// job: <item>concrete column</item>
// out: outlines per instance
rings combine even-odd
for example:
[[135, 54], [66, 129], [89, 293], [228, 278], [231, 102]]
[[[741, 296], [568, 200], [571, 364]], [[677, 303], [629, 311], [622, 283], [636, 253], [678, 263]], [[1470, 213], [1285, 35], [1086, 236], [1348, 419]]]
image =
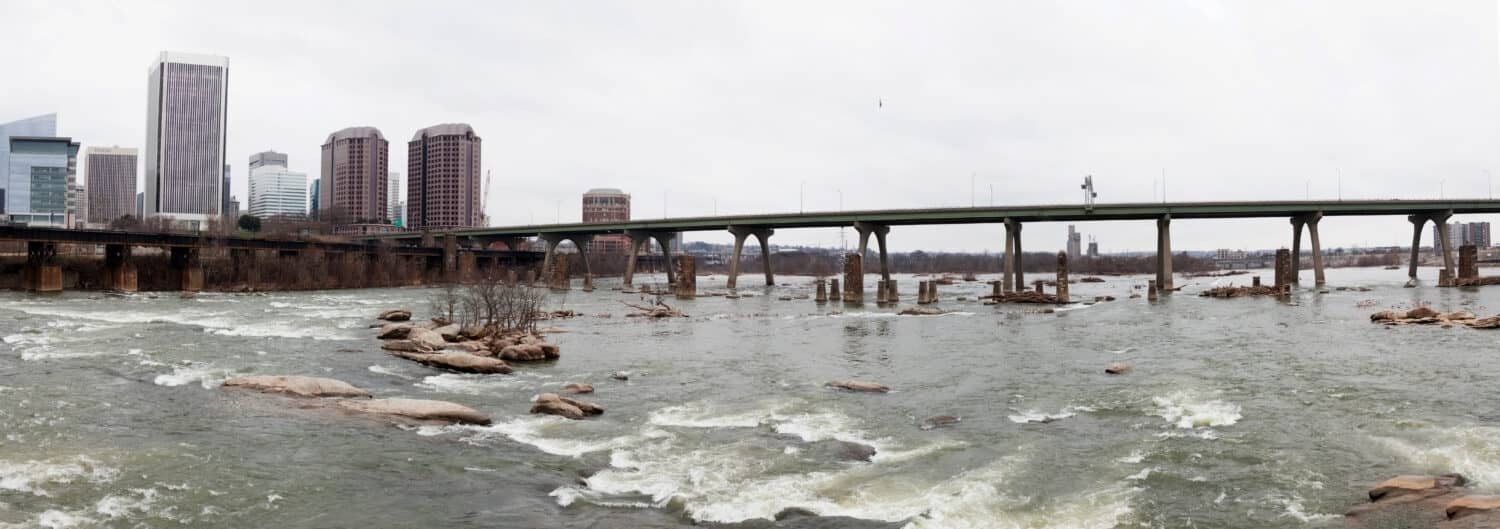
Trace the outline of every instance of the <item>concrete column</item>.
[[744, 244], [745, 240], [749, 234], [747, 232], [737, 231], [732, 226], [730, 230], [735, 239], [733, 253], [731, 257], [728, 279], [727, 280], [727, 288], [732, 290], [737, 288], [737, 278], [739, 274], [739, 267]]
[[1058, 303], [1070, 303], [1068, 277], [1068, 258], [1066, 252], [1060, 251], [1057, 255], [1056, 297]]
[[1300, 269], [1301, 247], [1302, 232], [1305, 222], [1303, 217], [1298, 216], [1291, 219], [1291, 223], [1293, 228], [1293, 238], [1291, 252], [1291, 260], [1290, 278], [1291, 284], [1300, 284]]
[[899, 303], [899, 297], [897, 284], [897, 280], [891, 279], [884, 280], [887, 290], [887, 301], [892, 304], [896, 304]]
[[[642, 245], [650, 240], [641, 234], [628, 234], [631, 240], [629, 255], [626, 265], [623, 281], [625, 286], [631, 286], [633, 283], [633, 276], [636, 266], [636, 262], [639, 256]], [[731, 289], [733, 279], [731, 275]]]
[[[1440, 248], [1442, 253], [1444, 265], [1444, 270], [1449, 284], [1443, 284], [1440, 280], [1440, 286], [1451, 286], [1452, 280], [1456, 276], [1453, 255], [1453, 250], [1451, 246], [1450, 225], [1447, 221], [1448, 216], [1444, 216], [1439, 224], [1439, 236], [1442, 238]], [[1437, 223], [1437, 218], [1433, 220]]]
[[675, 284], [676, 280], [672, 264], [671, 251], [671, 241], [675, 238], [675, 234], [655, 234], [653, 236], [660, 246], [662, 251], [664, 267], [668, 277], [668, 284]]
[[840, 301], [842, 298], [842, 292], [839, 278], [834, 278], [830, 280], [829, 291], [829, 301]]
[[877, 280], [876, 289], [876, 301], [878, 306], [884, 306], [888, 304], [888, 292], [887, 285], [885, 280]]
[[890, 280], [888, 253], [886, 243], [886, 236], [889, 232], [890, 228], [886, 225], [863, 222], [857, 222], [853, 225], [860, 237], [860, 254], [863, 256], [867, 255], [869, 239], [872, 234], [876, 237], [880, 262], [880, 272], [883, 280]]
[[1172, 292], [1173, 286], [1172, 253], [1170, 239], [1170, 216], [1164, 216], [1157, 220], [1158, 232], [1158, 266], [1157, 281], [1158, 289], [1162, 292]]
[[138, 292], [138, 277], [137, 270], [131, 260], [131, 247], [123, 244], [110, 244], [105, 246], [106, 252], [102, 288], [117, 292]]
[[1156, 280], [1148, 280], [1148, 288], [1147, 297], [1148, 301], [1156, 301], [1158, 298], [1158, 291], [1157, 284]]
[[435, 247], [436, 243], [434, 235], [428, 230], [423, 230], [421, 238], [421, 243], [420, 243], [422, 247]]
[[755, 236], [760, 244], [762, 257], [762, 263], [764, 271], [766, 286], [774, 286], [773, 266], [769, 249], [768, 240], [772, 234], [772, 230], [768, 229], [764, 229], [755, 231]]
[[203, 269], [199, 260], [199, 249], [195, 247], [172, 247], [170, 251], [170, 260], [173, 271], [180, 289], [185, 292], [197, 292], [202, 290], [204, 285]]
[[588, 251], [590, 245], [593, 237], [592, 235], [578, 235], [570, 238], [574, 243], [584, 267], [585, 277], [585, 287], [591, 287], [591, 280], [589, 279], [592, 275]]
[[678, 268], [677, 279], [673, 289], [677, 299], [692, 299], [696, 297], [696, 258], [691, 255], [682, 255], [677, 257], [676, 266]]
[[1278, 292], [1288, 288], [1294, 281], [1294, 273], [1291, 264], [1292, 258], [1291, 251], [1285, 248], [1281, 248], [1276, 251], [1274, 263], [1274, 285]]
[[1419, 254], [1420, 242], [1423, 230], [1428, 219], [1426, 215], [1411, 215], [1407, 218], [1413, 225], [1413, 234], [1409, 267], [1409, 280], [1416, 280], [1417, 276], [1417, 270], [1419, 263]]
[[1014, 287], [1018, 290], [1025, 290], [1024, 267], [1024, 251], [1022, 245], [1022, 229], [1023, 225], [1019, 222], [1013, 222], [1012, 244], [1011, 247], [1013, 251], [1011, 259], [1013, 263], [1014, 273]]
[[1325, 273], [1318, 226], [1323, 214], [1319, 212], [1308, 217], [1307, 224], [1309, 232], [1312, 252], [1312, 257], [1315, 276], [1315, 286], [1320, 287], [1325, 286]]
[[1466, 245], [1460, 246], [1458, 254], [1459, 267], [1458, 270], [1458, 278], [1461, 280], [1468, 280], [1478, 278], [1478, 272], [1477, 249], [1475, 245]]
[[23, 284], [25, 289], [31, 291], [39, 293], [62, 292], [62, 270], [56, 259], [57, 252], [56, 243], [33, 241], [27, 241], [27, 261], [23, 271]]
[[815, 282], [816, 289], [815, 302], [820, 304], [828, 301], [828, 288], [827, 280], [823, 279], [817, 279]]
[[474, 281], [478, 278], [477, 271], [477, 261], [476, 256], [473, 251], [460, 251], [457, 260], [458, 276], [461, 281], [468, 282]]
[[1002, 257], [1002, 263], [1003, 269], [1001, 283], [1001, 290], [1006, 293], [1015, 291], [1013, 285], [1015, 265], [1014, 258], [1015, 252], [1014, 223], [1008, 219], [1004, 222], [1005, 230], [1005, 240], [1004, 253]]
[[844, 265], [844, 285], [843, 302], [850, 304], [863, 304], [863, 283], [862, 254], [845, 254]]
[[882, 278], [887, 281], [890, 281], [890, 276], [888, 254], [886, 240], [886, 236], [889, 231], [888, 227], [882, 226], [881, 229], [875, 232], [878, 245], [880, 264], [880, 270]]
[[553, 260], [553, 265], [551, 269], [544, 271], [546, 274], [546, 282], [549, 288], [555, 289], [566, 290], [570, 289], [570, 266], [568, 254], [564, 254], [558, 253]]

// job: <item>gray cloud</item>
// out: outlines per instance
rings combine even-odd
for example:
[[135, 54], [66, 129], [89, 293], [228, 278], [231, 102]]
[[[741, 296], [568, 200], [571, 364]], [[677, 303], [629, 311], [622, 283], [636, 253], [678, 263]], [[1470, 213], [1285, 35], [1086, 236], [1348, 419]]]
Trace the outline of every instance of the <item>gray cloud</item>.
[[[591, 186], [617, 186], [634, 194], [636, 216], [681, 215], [797, 210], [800, 200], [810, 209], [875, 208], [962, 206], [975, 202], [1023, 203], [1074, 202], [1082, 175], [1095, 174], [1104, 201], [1149, 201], [1164, 168], [1172, 200], [1437, 196], [1440, 181], [1447, 196], [1488, 194], [1485, 171], [1498, 169], [1500, 76], [1494, 1], [1467, 0], [1433, 3], [1179, 0], [1144, 4], [1109, 2], [814, 2], [617, 3], [453, 2], [261, 2], [7, 3], [0, 27], [10, 43], [0, 53], [7, 66], [0, 120], [59, 111], [62, 130], [89, 145], [143, 145], [146, 68], [162, 49], [222, 54], [231, 57], [230, 148], [237, 195], [244, 197], [245, 160], [252, 152], [270, 148], [290, 153], [293, 168], [316, 174], [319, 146], [327, 133], [349, 125], [373, 125], [393, 141], [392, 166], [405, 172], [404, 142], [421, 126], [454, 121], [470, 122], [485, 139], [485, 166], [496, 175], [489, 213], [499, 225], [577, 219], [579, 194]], [[1175, 222], [1174, 242], [1179, 248], [1270, 247], [1286, 244], [1290, 229], [1284, 221]], [[897, 249], [998, 249], [999, 227], [899, 228], [891, 238]], [[1410, 235], [1403, 218], [1324, 223], [1329, 244], [1404, 244]], [[1149, 223], [1083, 225], [1107, 249], [1148, 249], [1153, 242]], [[779, 232], [777, 243], [839, 244], [836, 229]], [[1029, 227], [1028, 249], [1061, 247], [1063, 226]]]

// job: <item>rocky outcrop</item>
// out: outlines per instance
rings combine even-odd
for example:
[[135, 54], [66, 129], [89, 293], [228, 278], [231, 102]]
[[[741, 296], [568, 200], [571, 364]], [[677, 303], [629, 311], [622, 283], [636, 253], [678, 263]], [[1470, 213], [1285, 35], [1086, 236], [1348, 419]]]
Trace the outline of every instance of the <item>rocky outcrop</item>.
[[381, 348], [388, 351], [399, 352], [425, 352], [430, 350], [418, 345], [410, 340], [391, 340], [383, 342]]
[[1226, 286], [1207, 289], [1199, 293], [1199, 297], [1226, 298], [1252, 297], [1255, 296], [1276, 296], [1281, 293], [1274, 286], [1258, 285], [1252, 286]]
[[1447, 328], [1458, 326], [1464, 326], [1477, 329], [1487, 329], [1500, 328], [1500, 315], [1483, 318], [1477, 318], [1473, 313], [1466, 311], [1456, 311], [1448, 313], [1442, 313], [1424, 305], [1404, 312], [1388, 310], [1375, 313], [1370, 316], [1372, 322], [1390, 326], [1413, 325], [1437, 325]]
[[430, 350], [436, 350], [445, 348], [448, 342], [441, 334], [433, 330], [420, 327], [413, 327], [408, 333], [406, 339], [420, 347]]
[[377, 338], [382, 340], [403, 339], [407, 338], [412, 328], [411, 324], [403, 323], [390, 323], [381, 326], [378, 331]]
[[412, 314], [409, 310], [399, 309], [393, 309], [382, 312], [376, 319], [395, 322], [406, 321], [411, 318]]
[[572, 383], [564, 386], [563, 391], [572, 394], [588, 394], [594, 392], [594, 388], [591, 384], [581, 383]]
[[830, 387], [857, 392], [864, 392], [885, 393], [890, 391], [889, 387], [879, 383], [863, 381], [847, 380], [842, 381], [829, 381], [826, 385]]
[[446, 342], [458, 342], [461, 338], [462, 327], [456, 323], [452, 323], [447, 325], [441, 326], [432, 331], [436, 333]]
[[301, 397], [370, 397], [369, 392], [337, 379], [301, 376], [268, 376], [257, 375], [230, 378], [223, 383], [224, 388], [241, 388], [268, 393], [286, 394]]
[[934, 307], [916, 306], [914, 307], [909, 307], [899, 311], [899, 315], [916, 315], [920, 316], [927, 315], [940, 315], [945, 314], [945, 311]]
[[429, 352], [391, 351], [392, 355], [402, 358], [415, 361], [433, 367], [467, 373], [492, 374], [508, 374], [512, 372], [512, 368], [502, 360], [494, 358], [466, 353], [441, 351], [437, 352]]
[[560, 357], [558, 346], [551, 344], [518, 344], [504, 347], [498, 354], [499, 358], [509, 361], [533, 361], [554, 360]]
[[485, 425], [491, 424], [491, 419], [488, 415], [463, 405], [444, 401], [413, 399], [376, 399], [372, 400], [346, 400], [337, 402], [339, 407], [349, 411], [383, 415], [415, 420]]
[[571, 419], [582, 419], [588, 416], [597, 415], [604, 413], [604, 408], [591, 403], [560, 396], [553, 393], [543, 393], [537, 397], [530, 411], [533, 414], [547, 414], [560, 416]]
[[1466, 486], [1469, 482], [1462, 476], [1454, 473], [1436, 476], [1412, 475], [1397, 476], [1377, 484], [1368, 493], [1371, 502], [1351, 507], [1345, 514], [1348, 526], [1364, 528], [1415, 527], [1447, 529], [1500, 527], [1500, 496], [1473, 495]]
[[1122, 363], [1112, 363], [1104, 369], [1105, 373], [1113, 375], [1121, 375], [1129, 372], [1131, 368], [1128, 364]]

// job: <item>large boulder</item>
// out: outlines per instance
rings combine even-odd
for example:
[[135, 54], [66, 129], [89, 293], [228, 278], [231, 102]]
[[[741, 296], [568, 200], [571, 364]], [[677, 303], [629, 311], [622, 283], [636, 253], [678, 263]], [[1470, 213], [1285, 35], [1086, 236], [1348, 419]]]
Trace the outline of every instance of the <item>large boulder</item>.
[[857, 392], [869, 392], [884, 393], [889, 392], [889, 387], [879, 383], [863, 381], [846, 380], [844, 381], [831, 381], [826, 384], [827, 386]]
[[594, 392], [594, 388], [591, 384], [583, 383], [570, 383], [563, 387], [563, 392], [574, 394], [586, 394]]
[[381, 320], [397, 322], [402, 321], [406, 321], [411, 318], [412, 314], [409, 310], [399, 309], [393, 309], [382, 312], [377, 318]]
[[1119, 375], [1127, 373], [1132, 369], [1128, 364], [1116, 362], [1111, 364], [1104, 369], [1105, 373], [1115, 375]]
[[604, 408], [588, 402], [562, 397], [553, 393], [543, 393], [537, 397], [529, 413], [536, 414], [547, 414], [560, 416], [571, 419], [582, 419], [588, 416], [603, 414]]
[[423, 352], [429, 350], [409, 340], [389, 340], [382, 343], [381, 348], [388, 351], [403, 352]]
[[369, 392], [342, 381], [328, 378], [300, 376], [274, 376], [257, 375], [230, 378], [223, 383], [223, 387], [234, 388], [241, 388], [268, 393], [277, 393], [305, 397], [370, 397]]
[[455, 323], [451, 323], [432, 330], [448, 342], [457, 342], [461, 340], [462, 327]]
[[420, 327], [413, 327], [407, 335], [407, 339], [418, 346], [431, 350], [437, 350], [446, 347], [448, 342], [441, 334], [433, 330], [427, 329]]
[[412, 328], [411, 324], [403, 323], [391, 323], [380, 326], [377, 336], [377, 338], [382, 340], [401, 339], [407, 338]]
[[[1378, 484], [1367, 492], [1371, 502], [1352, 507], [1345, 512], [1347, 526], [1368, 528], [1409, 527], [1459, 528], [1500, 526], [1500, 518], [1495, 511], [1471, 510], [1468, 505], [1482, 505], [1478, 501], [1471, 503], [1459, 500], [1469, 496], [1465, 478], [1455, 473], [1436, 476], [1406, 475], [1393, 477]], [[1451, 525], [1449, 506], [1455, 507], [1452, 512], [1466, 517], [1462, 525]]]
[[1470, 515], [1481, 513], [1494, 512], [1500, 508], [1500, 496], [1492, 495], [1469, 495], [1453, 500], [1446, 506], [1445, 511], [1447, 518], [1454, 519]]
[[1375, 313], [1370, 316], [1370, 321], [1375, 322], [1394, 321], [1402, 319], [1405, 317], [1405, 313], [1387, 310]]
[[1442, 314], [1427, 306], [1419, 306], [1406, 312], [1405, 318], [1410, 319], [1438, 318]]
[[560, 350], [555, 344], [519, 344], [506, 346], [499, 351], [498, 356], [504, 360], [513, 361], [533, 361], [554, 360], [560, 357]]
[[491, 424], [492, 420], [488, 415], [463, 405], [445, 401], [397, 398], [397, 399], [349, 400], [338, 401], [339, 407], [349, 411], [385, 415], [417, 420], [486, 425]]
[[503, 360], [461, 352], [423, 352], [391, 351], [392, 355], [424, 364], [433, 367], [467, 373], [494, 374], [508, 374], [512, 372], [512, 368]]

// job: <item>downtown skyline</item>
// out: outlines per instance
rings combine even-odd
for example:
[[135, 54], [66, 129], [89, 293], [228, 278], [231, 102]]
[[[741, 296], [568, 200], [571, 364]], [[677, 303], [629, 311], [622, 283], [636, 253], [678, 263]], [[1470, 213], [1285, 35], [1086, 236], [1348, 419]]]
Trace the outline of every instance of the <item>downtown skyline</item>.
[[[1460, 2], [1394, 19], [1400, 4], [1342, 3], [1291, 10], [1231, 3], [1192, 7], [1153, 6], [1122, 15], [1113, 8], [994, 6], [990, 22], [1010, 31], [1008, 37], [986, 34], [954, 10], [936, 9], [904, 21], [902, 10], [881, 6], [841, 19], [848, 10], [822, 5], [800, 19], [772, 8], [687, 10], [613, 5], [575, 21], [559, 8], [512, 5], [489, 6], [463, 22], [414, 15], [411, 36], [395, 36], [358, 58], [338, 37], [348, 25], [329, 22], [330, 9], [313, 6], [288, 34], [330, 27], [335, 31], [317, 38], [275, 39], [227, 28], [168, 31], [192, 20], [169, 4], [66, 15], [102, 38], [137, 27], [121, 45], [85, 54], [66, 44], [15, 67], [66, 86], [42, 91], [22, 87], [0, 104], [0, 122], [56, 111], [61, 131], [87, 145], [143, 147], [141, 71], [161, 49], [222, 55], [232, 59], [227, 158], [232, 164], [268, 147], [311, 161], [327, 132], [366, 123], [400, 139], [433, 123], [468, 122], [486, 138], [483, 169], [495, 173], [487, 210], [495, 226], [577, 220], [577, 195], [592, 187], [622, 187], [633, 193], [636, 218], [675, 216], [853, 209], [988, 205], [992, 184], [999, 204], [1076, 202], [1082, 176], [1094, 174], [1102, 202], [1151, 201], [1164, 168], [1170, 200], [1486, 196], [1500, 138], [1495, 126], [1500, 89], [1493, 2]], [[1176, 245], [1184, 249], [1283, 246], [1291, 233], [1283, 221], [1179, 222]], [[892, 241], [898, 249], [997, 250], [998, 230], [974, 227], [957, 230], [913, 229]], [[1399, 245], [1404, 219], [1324, 225], [1328, 245]], [[1107, 252], [1150, 248], [1149, 225], [1081, 224]], [[476, 52], [427, 60], [425, 40], [438, 35], [475, 45]], [[839, 230], [792, 230], [778, 235], [779, 242], [838, 246]], [[1028, 235], [1035, 249], [1063, 247], [1065, 225], [1037, 225]], [[715, 51], [723, 64], [711, 65], [666, 50], [683, 41]], [[38, 4], [17, 9], [43, 22], [64, 15]], [[1148, 24], [1135, 29], [1097, 26], [1109, 16]], [[634, 38], [627, 50], [594, 47], [602, 38]], [[227, 6], [222, 16], [255, 20], [248, 6]], [[245, 203], [245, 174], [236, 169], [232, 193]], [[580, 37], [574, 42], [555, 42], [541, 27]], [[601, 26], [609, 16], [632, 14], [620, 29]], [[34, 29], [5, 26], [10, 35], [33, 39]], [[405, 166], [405, 151], [395, 148], [389, 166]], [[422, 79], [443, 72], [459, 72], [442, 84]], [[47, 57], [72, 70], [38, 69]], [[1198, 74], [1187, 79], [1170, 75], [1190, 64]], [[703, 23], [697, 30], [672, 26], [684, 19]], [[1274, 47], [1261, 37], [1272, 34], [1289, 44]], [[714, 38], [714, 31], [739, 31], [733, 39]], [[1285, 57], [1282, 48], [1311, 52]], [[1273, 11], [1287, 20], [1262, 20]]]

